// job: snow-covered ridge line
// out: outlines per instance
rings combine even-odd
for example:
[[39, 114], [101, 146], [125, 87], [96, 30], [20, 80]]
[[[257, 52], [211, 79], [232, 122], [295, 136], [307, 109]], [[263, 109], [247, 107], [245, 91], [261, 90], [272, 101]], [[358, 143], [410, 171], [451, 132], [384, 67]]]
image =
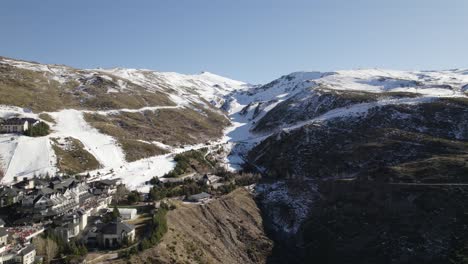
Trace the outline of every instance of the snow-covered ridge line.
[[134, 89], [139, 89], [143, 88], [147, 92], [158, 92], [168, 95], [170, 100], [177, 105], [188, 105], [192, 103], [196, 103], [204, 105], [208, 102], [218, 107], [224, 103], [223, 97], [231, 92], [242, 89], [247, 89], [252, 86], [246, 83], [217, 75], [212, 73], [206, 72], [199, 74], [183, 74], [172, 72], [161, 72], [143, 69], [126, 69], [122, 68], [108, 69], [77, 69], [63, 65], [47, 64], [43, 64], [0, 57], [0, 64], [7, 65], [21, 69], [43, 73], [42, 77], [64, 84], [80, 83], [75, 89], [84, 90], [97, 81], [102, 82], [99, 78], [106, 80], [107, 93], [132, 93]]

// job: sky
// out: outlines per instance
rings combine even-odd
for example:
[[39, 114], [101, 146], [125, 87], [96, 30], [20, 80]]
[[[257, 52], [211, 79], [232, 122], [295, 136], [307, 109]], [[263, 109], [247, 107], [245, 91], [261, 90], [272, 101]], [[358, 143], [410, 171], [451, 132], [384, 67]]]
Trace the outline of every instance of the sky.
[[468, 0], [304, 0], [88, 0], [73, 1], [53, 0], [6, 0], [0, 2], [0, 56], [36, 61], [46, 63], [64, 64], [79, 68], [111, 68], [115, 67], [140, 68], [193, 74], [205, 71], [256, 84], [268, 82], [290, 72], [306, 70], [329, 71], [344, 69], [377, 68], [412, 70], [426, 70], [468, 68]]

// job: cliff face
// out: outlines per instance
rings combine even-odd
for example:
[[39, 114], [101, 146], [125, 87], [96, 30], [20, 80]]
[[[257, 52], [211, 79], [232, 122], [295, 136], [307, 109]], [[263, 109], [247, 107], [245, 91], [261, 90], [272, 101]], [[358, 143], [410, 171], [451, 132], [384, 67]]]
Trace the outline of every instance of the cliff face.
[[167, 216], [169, 230], [158, 246], [134, 256], [130, 259], [130, 263], [265, 263], [272, 248], [272, 242], [264, 233], [262, 219], [258, 208], [251, 194], [246, 189], [238, 189], [227, 195], [212, 201], [208, 205], [179, 204], [175, 210], [169, 212]]

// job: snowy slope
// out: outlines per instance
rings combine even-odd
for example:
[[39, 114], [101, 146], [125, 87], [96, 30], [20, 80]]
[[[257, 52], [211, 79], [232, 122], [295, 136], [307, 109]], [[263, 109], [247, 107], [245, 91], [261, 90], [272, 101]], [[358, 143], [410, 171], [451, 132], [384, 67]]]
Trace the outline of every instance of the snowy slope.
[[[0, 64], [7, 64], [12, 67], [39, 72], [50, 79], [62, 83], [73, 81], [79, 82], [78, 91], [84, 90], [87, 82], [94, 82], [98, 78], [109, 81], [116, 85], [106, 89], [108, 94], [119, 92], [132, 92], [135, 88], [167, 94], [174, 105], [150, 105], [137, 109], [124, 108], [120, 109], [86, 110], [67, 109], [49, 113], [57, 122], [51, 125], [53, 133], [47, 137], [39, 138], [30, 138], [7, 135], [0, 135], [0, 165], [8, 172], [3, 182], [11, 181], [15, 176], [31, 176], [35, 174], [55, 171], [55, 157], [50, 145], [50, 138], [71, 136], [81, 141], [85, 147], [104, 167], [91, 173], [96, 177], [121, 177], [134, 188], [146, 188], [143, 183], [155, 176], [160, 176], [173, 169], [173, 154], [183, 150], [169, 147], [159, 142], [153, 143], [169, 150], [171, 154], [153, 157], [129, 163], [125, 161], [123, 151], [114, 138], [101, 133], [85, 122], [82, 113], [97, 113], [103, 115], [111, 115], [120, 112], [141, 112], [148, 110], [180, 108], [200, 104], [206, 107], [210, 104], [227, 111], [232, 125], [226, 129], [224, 135], [216, 144], [225, 144], [227, 149], [231, 149], [231, 155], [226, 158], [226, 163], [235, 169], [244, 162], [244, 155], [255, 145], [282, 130], [289, 131], [313, 123], [319, 123], [335, 118], [364, 115], [370, 109], [391, 104], [419, 104], [446, 97], [467, 97], [468, 85], [468, 70], [428, 71], [399, 71], [372, 69], [329, 72], [294, 72], [264, 85], [254, 86], [207, 72], [193, 75], [148, 70], [115, 68], [81, 70], [61, 65], [50, 65], [0, 58]], [[284, 106], [285, 102], [307, 108], [314, 107], [318, 108], [321, 101], [311, 101], [309, 94], [324, 89], [335, 91], [339, 93], [358, 92], [382, 95], [382, 98], [343, 106], [330, 104], [329, 109], [325, 112], [306, 120], [291, 120], [269, 131], [253, 132], [253, 128], [271, 111], [305, 111], [305, 109]], [[38, 118], [37, 114], [15, 106], [0, 106], [0, 118], [7, 118], [16, 115]], [[392, 93], [400, 93], [398, 98], [384, 98]], [[186, 149], [195, 148], [200, 146], [187, 146]]]
[[[401, 71], [370, 69], [319, 73], [321, 72], [297, 72], [286, 75], [265, 85], [256, 87], [246, 90], [239, 90], [231, 94], [223, 108], [229, 112], [233, 123], [232, 127], [226, 130], [226, 136], [230, 144], [231, 154], [227, 159], [232, 168], [238, 168], [249, 150], [261, 141], [282, 129], [289, 131], [311, 123], [316, 123], [335, 118], [364, 115], [369, 109], [390, 104], [417, 104], [429, 102], [438, 98], [467, 97], [468, 77], [467, 70], [428, 71]], [[321, 101], [316, 99], [320, 92], [315, 96], [307, 96], [324, 89], [345, 94], [350, 92], [359, 93], [363, 98], [368, 93], [373, 102], [350, 104], [345, 107], [333, 106], [333, 100], [328, 100], [331, 108], [326, 112], [309, 120], [290, 120], [273, 130], [257, 133], [252, 131], [265, 115], [274, 109], [281, 114], [286, 115], [288, 111], [304, 111], [320, 107]], [[281, 103], [288, 100], [290, 107], [284, 107]], [[306, 107], [295, 109], [296, 105]], [[299, 112], [292, 116], [302, 116]], [[395, 98], [391, 96], [399, 96], [403, 98]], [[315, 105], [312, 100], [316, 100]]]
[[[231, 95], [224, 107], [234, 117], [239, 114], [243, 115], [244, 122], [253, 122], [257, 121], [267, 112], [276, 107], [279, 103], [288, 99], [299, 93], [311, 92], [317, 89], [326, 89], [347, 92], [352, 91], [378, 94], [405, 93], [417, 96], [440, 97], [467, 97], [466, 91], [468, 86], [468, 75], [466, 70], [428, 71], [401, 71], [370, 69], [368, 70], [355, 70], [320, 73], [321, 72], [297, 72], [286, 75], [265, 85], [237, 91]], [[253, 113], [258, 110], [262, 113]], [[263, 106], [258, 109], [257, 106]]]
[[64, 137], [71, 136], [81, 141], [84, 145], [86, 150], [90, 152], [100, 163], [102, 165], [108, 167], [117, 167], [124, 163], [125, 160], [123, 151], [118, 145], [115, 139], [110, 136], [102, 134], [88, 124], [86, 122], [83, 117], [83, 113], [81, 111], [73, 110], [65, 110], [55, 113], [51, 113], [51, 115], [56, 121], [58, 123], [51, 128], [57, 132], [52, 133], [49, 137]]
[[[6, 65], [23, 70], [38, 72], [44, 77], [62, 83], [77, 82], [76, 92], [86, 91], [87, 86], [95, 82], [100, 82], [98, 78], [118, 85], [106, 88], [109, 95], [116, 92], [123, 93], [139, 92], [142, 88], [150, 92], [161, 92], [167, 94], [175, 105], [150, 105], [136, 109], [125, 108], [100, 110], [72, 109], [67, 109], [54, 112], [47, 112], [56, 122], [50, 124], [52, 132], [49, 136], [40, 138], [32, 138], [10, 134], [0, 135], [0, 165], [7, 174], [1, 181], [5, 183], [13, 181], [14, 177], [31, 177], [36, 174], [56, 173], [56, 157], [51, 147], [51, 142], [53, 138], [73, 137], [83, 143], [85, 149], [94, 156], [103, 168], [90, 173], [94, 176], [121, 177], [133, 188], [146, 188], [143, 183], [155, 176], [162, 176], [173, 168], [173, 154], [184, 150], [203, 147], [202, 145], [186, 146], [183, 150], [164, 145], [172, 154], [153, 157], [133, 162], [126, 162], [123, 151], [115, 139], [110, 136], [101, 133], [86, 123], [83, 117], [83, 113], [95, 113], [103, 115], [112, 115], [121, 112], [135, 113], [160, 109], [174, 109], [184, 107], [191, 107], [195, 103], [208, 108], [208, 104], [219, 106], [224, 103], [224, 97], [233, 91], [245, 89], [251, 86], [243, 82], [233, 80], [207, 72], [195, 75], [187, 75], [175, 73], [132, 69], [101, 69], [81, 70], [61, 65], [50, 65], [4, 58], [0, 58], [0, 64]], [[38, 118], [38, 113], [33, 113], [29, 110], [13, 106], [0, 106], [0, 118], [9, 118], [14, 116]], [[164, 144], [156, 142], [159, 147]]]
[[[200, 97], [218, 107], [224, 102], [223, 97], [229, 93], [238, 90], [248, 89], [250, 85], [245, 83], [220, 76], [212, 73], [206, 72], [196, 75], [188, 75], [171, 72], [158, 72], [149, 70], [129, 69], [118, 68], [114, 69], [96, 69], [88, 70], [115, 76], [124, 79], [153, 91], [166, 91], [170, 88], [172, 92], [170, 96], [173, 101], [179, 105], [193, 102], [204, 103], [198, 99]], [[126, 84], [122, 83], [123, 87]]]
[[0, 135], [0, 165], [2, 169], [6, 171], [14, 154], [18, 144], [18, 137], [16, 136], [10, 135], [6, 134], [8, 135]]
[[468, 75], [466, 75], [466, 71], [460, 70], [436, 71], [416, 71], [412, 72], [375, 69], [371, 70], [337, 71], [337, 74], [327, 76], [320, 79], [317, 83], [325, 85], [331, 89], [342, 90], [354, 90], [378, 93], [387, 92], [406, 92], [434, 96], [465, 96], [462, 92], [462, 87], [468, 83]]
[[[19, 180], [22, 177], [30, 177], [36, 175], [45, 175], [47, 174], [52, 175], [57, 172], [56, 165], [56, 158], [48, 137], [32, 138], [22, 136], [17, 138], [16, 146], [11, 156], [8, 167], [5, 173], [5, 176], [2, 180], [2, 182], [10, 182], [14, 180], [14, 177], [18, 177]], [[7, 148], [12, 146], [11, 144]]]
[[76, 89], [78, 91], [86, 90], [87, 86], [101, 79], [108, 81], [117, 86], [115, 87], [109, 87], [107, 91], [108, 94], [119, 92], [128, 93], [132, 92], [135, 87], [139, 87], [151, 92], [161, 92], [168, 95], [171, 100], [177, 105], [189, 105], [193, 103], [205, 104], [207, 102], [219, 107], [224, 102], [223, 97], [227, 94], [236, 90], [248, 89], [252, 85], [207, 72], [191, 75], [172, 72], [161, 72], [143, 69], [126, 69], [122, 68], [106, 69], [77, 69], [63, 65], [47, 64], [43, 64], [5, 58], [0, 57], [0, 64], [8, 65], [19, 69], [28, 70], [41, 73], [45, 77], [63, 84], [67, 82], [76, 82], [80, 84]]

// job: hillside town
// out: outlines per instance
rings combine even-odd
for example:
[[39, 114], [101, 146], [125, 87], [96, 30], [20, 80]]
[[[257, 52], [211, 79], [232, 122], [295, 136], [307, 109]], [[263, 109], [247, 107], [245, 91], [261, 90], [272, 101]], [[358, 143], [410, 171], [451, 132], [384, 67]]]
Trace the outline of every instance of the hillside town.
[[[120, 218], [112, 219], [106, 223], [99, 220], [108, 212], [110, 203], [119, 183], [119, 180], [107, 180], [88, 183], [86, 181], [73, 178], [63, 178], [57, 177], [48, 179], [38, 178], [28, 178], [0, 188], [0, 213], [1, 217], [0, 224], [1, 263], [23, 263], [28, 264], [42, 261], [42, 256], [37, 255], [32, 240], [41, 235], [53, 236], [67, 243], [74, 239], [84, 244], [92, 244], [97, 241], [98, 246], [110, 248], [119, 246], [124, 238], [131, 243], [135, 238], [135, 226], [123, 222]], [[89, 222], [92, 218], [95, 222]]]
[[[161, 224], [153, 221], [164, 221], [164, 215], [167, 210], [176, 208], [172, 201], [176, 200], [197, 205], [204, 205], [216, 196], [222, 195], [234, 190], [235, 180], [231, 174], [220, 176], [209, 174], [190, 173], [185, 176], [174, 178], [155, 178], [147, 184], [153, 185], [149, 193], [140, 193], [136, 191], [129, 191], [120, 179], [96, 179], [88, 175], [56, 176], [43, 175], [18, 179], [11, 183], [0, 186], [0, 263], [21, 263], [25, 264], [38, 263], [86, 263], [87, 252], [104, 252], [108, 250], [115, 250], [124, 257], [135, 252], [136, 248], [143, 250], [158, 243], [165, 231], [161, 231]], [[59, 245], [56, 251], [49, 254], [46, 246], [40, 249], [40, 241], [50, 241]], [[61, 259], [60, 251], [75, 255], [74, 262], [70, 261], [70, 256]], [[152, 221], [141, 222], [142, 215], [153, 215]], [[148, 228], [155, 229], [150, 234], [145, 233]], [[244, 185], [251, 184], [248, 180]]]

